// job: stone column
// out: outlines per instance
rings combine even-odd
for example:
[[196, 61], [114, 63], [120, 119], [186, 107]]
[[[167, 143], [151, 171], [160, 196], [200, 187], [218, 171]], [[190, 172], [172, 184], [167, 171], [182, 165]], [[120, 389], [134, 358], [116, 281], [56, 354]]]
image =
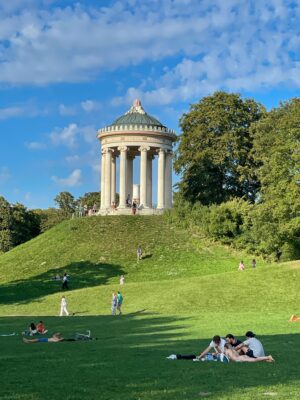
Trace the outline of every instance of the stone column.
[[152, 208], [152, 161], [154, 157], [153, 155], [149, 155], [147, 161], [147, 203], [148, 207]]
[[172, 208], [172, 159], [173, 155], [171, 151], [168, 151], [166, 154], [165, 176], [165, 207], [168, 208]]
[[104, 209], [105, 207], [105, 153], [104, 149], [102, 149], [101, 154], [102, 154], [101, 159], [101, 209]]
[[119, 208], [125, 208], [126, 206], [126, 196], [127, 196], [126, 192], [127, 186], [126, 187], [127, 176], [127, 152], [128, 148], [125, 146], [122, 146], [117, 148], [120, 152], [120, 195]]
[[150, 148], [146, 146], [142, 146], [138, 149], [140, 152], [140, 204], [145, 207], [149, 206], [147, 204], [147, 153], [150, 149]]
[[165, 150], [161, 148], [158, 151], [158, 180], [157, 201], [157, 208], [160, 209], [164, 209], [165, 207]]
[[134, 156], [129, 155], [127, 159], [127, 185], [126, 196], [130, 195], [130, 198], [132, 202], [133, 194], [133, 164]]
[[111, 204], [116, 201], [116, 157], [114, 156], [112, 156], [111, 163]]
[[112, 149], [106, 147], [105, 152], [105, 179], [104, 198], [104, 207], [106, 208], [110, 208], [111, 206], [111, 165], [112, 153]]

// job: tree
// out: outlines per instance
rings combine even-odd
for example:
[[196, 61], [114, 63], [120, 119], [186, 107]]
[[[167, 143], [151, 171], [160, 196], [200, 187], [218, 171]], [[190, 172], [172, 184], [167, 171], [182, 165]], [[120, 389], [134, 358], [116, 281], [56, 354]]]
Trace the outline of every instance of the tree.
[[11, 211], [11, 207], [9, 203], [4, 197], [0, 196], [0, 252], [5, 252], [11, 249], [13, 245], [11, 226], [12, 224]]
[[38, 216], [38, 217], [40, 221], [40, 234], [60, 223], [66, 219], [66, 214], [65, 216], [64, 212], [59, 209], [53, 208], [49, 208], [47, 209], [36, 209], [32, 211]]
[[77, 201], [78, 205], [80, 203], [83, 205], [87, 205], [88, 208], [92, 208], [95, 203], [97, 207], [98, 210], [100, 207], [100, 193], [98, 192], [87, 192], [89, 193], [85, 193], [81, 198], [80, 196], [78, 200]]
[[33, 211], [27, 210], [25, 206], [19, 203], [17, 203], [11, 207], [11, 227], [13, 246], [16, 246], [29, 240], [37, 236], [40, 232], [40, 220], [37, 214], [36, 215]]
[[252, 233], [261, 248], [268, 253], [280, 254], [284, 247], [289, 247], [291, 251], [300, 256], [300, 99], [296, 98], [282, 104], [276, 109], [270, 111], [267, 116], [252, 127], [254, 138], [254, 158], [261, 163], [258, 174], [261, 184], [259, 202], [254, 213]]
[[216, 92], [212, 96], [204, 97], [199, 103], [191, 105], [189, 113], [183, 115], [180, 121], [182, 133], [179, 139], [179, 145], [174, 166], [176, 172], [182, 174], [182, 180], [178, 186], [184, 197], [193, 203], [199, 201], [203, 204], [221, 203], [235, 197], [241, 197], [254, 202], [260, 185], [256, 173], [259, 162], [253, 158], [253, 136], [250, 130], [251, 124], [260, 120], [265, 113], [265, 107], [251, 99], [242, 99], [239, 94], [230, 94], [223, 92]]
[[60, 192], [55, 198], [54, 200], [55, 202], [66, 217], [67, 217], [71, 216], [74, 211], [76, 206], [76, 202], [72, 194], [68, 192]]

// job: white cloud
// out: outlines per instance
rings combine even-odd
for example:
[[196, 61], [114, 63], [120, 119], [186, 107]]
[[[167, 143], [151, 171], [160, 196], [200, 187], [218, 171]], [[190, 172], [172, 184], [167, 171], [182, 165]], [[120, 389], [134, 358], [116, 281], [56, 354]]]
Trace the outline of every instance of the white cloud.
[[0, 120], [2, 120], [14, 117], [19, 117], [23, 115], [24, 115], [24, 110], [20, 107], [8, 107], [6, 108], [1, 108], [0, 111]]
[[101, 108], [101, 104], [98, 102], [91, 100], [87, 100], [82, 102], [81, 101], [81, 106], [84, 111], [89, 113], [90, 112], [99, 110]]
[[65, 159], [67, 163], [73, 164], [77, 164], [80, 160], [80, 156], [78, 155], [72, 155], [70, 156], [66, 156]]
[[63, 116], [71, 116], [76, 114], [76, 108], [73, 106], [67, 106], [63, 104], [60, 104], [59, 107], [59, 114]]
[[0, 170], [0, 184], [4, 184], [11, 176], [11, 174], [8, 168], [6, 167], [1, 167]]
[[71, 123], [66, 127], [62, 129], [56, 128], [50, 135], [50, 137], [52, 141], [55, 145], [59, 145], [61, 144], [65, 145], [69, 147], [75, 147], [76, 143], [76, 138], [79, 132], [79, 130], [77, 124], [73, 123]]
[[59, 178], [56, 176], [52, 176], [51, 179], [56, 183], [61, 186], [70, 187], [80, 186], [82, 183], [81, 178], [82, 180], [82, 173], [80, 169], [75, 169], [68, 177], [64, 178]]
[[[269, 62], [268, 69], [281, 68], [285, 73], [285, 83], [292, 74], [290, 83], [300, 85], [296, 76], [297, 64], [292, 54], [299, 54], [299, 28], [300, 6], [299, 1], [292, 4], [287, 0], [266, 0], [243, 2], [236, 0], [165, 0], [161, 2], [145, 0], [137, 7], [133, 1], [113, 2], [111, 7], [88, 6], [88, 2], [77, 3], [67, 7], [49, 7], [45, 1], [24, 0], [27, 7], [21, 7], [24, 1], [12, 0], [4, 7], [11, 12], [0, 17], [0, 40], [5, 41], [5, 46], [0, 46], [0, 82], [16, 84], [46, 84], [52, 82], [73, 82], [90, 80], [103, 71], [135, 65], [148, 61], [152, 62], [178, 56], [197, 63], [197, 67], [203, 72], [204, 84], [229, 72], [233, 75], [253, 70], [253, 75], [258, 66]], [[87, 113], [94, 109], [94, 103], [83, 102], [82, 106]], [[193, 76], [193, 71], [182, 71], [181, 78], [186, 73]], [[167, 86], [163, 96], [168, 97], [169, 90]], [[191, 78], [185, 83], [191, 86]]]
[[53, 132], [50, 133], [50, 138], [53, 144], [58, 145], [64, 145], [68, 147], [73, 148], [77, 146], [79, 137], [84, 138], [85, 142], [90, 143], [95, 142], [96, 138], [96, 129], [92, 126], [86, 126], [80, 127], [75, 123], [70, 123], [67, 127], [63, 128], [55, 128]]
[[30, 143], [25, 143], [26, 147], [31, 150], [39, 150], [44, 149], [46, 148], [46, 144], [45, 143], [37, 142], [28, 142]]
[[[35, 101], [29, 100], [28, 101], [22, 104], [15, 105], [11, 105], [6, 107], [0, 108], [0, 120], [3, 120], [11, 118], [28, 117], [34, 117], [38, 115], [45, 115], [49, 112], [47, 111], [49, 110], [40, 108], [35, 104]], [[1, 59], [1, 40], [0, 42], [0, 61]]]

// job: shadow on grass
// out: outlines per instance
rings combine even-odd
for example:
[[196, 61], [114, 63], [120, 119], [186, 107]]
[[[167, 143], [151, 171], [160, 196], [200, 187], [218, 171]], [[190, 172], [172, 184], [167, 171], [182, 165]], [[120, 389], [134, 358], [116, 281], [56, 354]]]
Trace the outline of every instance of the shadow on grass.
[[[209, 393], [209, 399], [230, 398], [232, 394], [240, 394], [240, 399], [258, 399], [265, 398], [265, 392], [279, 392], [279, 398], [294, 399], [292, 390], [297, 389], [299, 383], [300, 351], [300, 334], [264, 335], [258, 337], [264, 345], [266, 353], [274, 356], [276, 363], [233, 363], [226, 364], [210, 362], [196, 363], [184, 360], [176, 361], [167, 360], [166, 356], [173, 353], [197, 354], [209, 344], [211, 338], [192, 339], [188, 337], [188, 325], [193, 322], [188, 319], [149, 313], [141, 311], [120, 317], [106, 316], [95, 316], [64, 318], [49, 317], [44, 319], [51, 333], [59, 330], [66, 337], [90, 329], [99, 340], [92, 342], [45, 344], [39, 343], [32, 346], [23, 344], [20, 337], [7, 337], [0, 339], [5, 344], [0, 360], [0, 367], [3, 372], [3, 383], [1, 391], [9, 392], [11, 382], [18, 377], [18, 385], [13, 386], [13, 392], [16, 396], [30, 394], [33, 389], [27, 383], [28, 376], [33, 383], [35, 393], [42, 395], [45, 399], [57, 400], [61, 398], [60, 386], [56, 385], [58, 377], [64, 376], [64, 389], [72, 399], [99, 399], [99, 390], [103, 399], [120, 399], [179, 400], [200, 398], [200, 393]], [[29, 324], [28, 318], [0, 318], [0, 331], [19, 331]], [[43, 375], [47, 374], [47, 381], [39, 380], [39, 369], [28, 369], [28, 360], [36, 356], [43, 367]], [[85, 390], [81, 391], [83, 381]], [[18, 369], [14, 369], [17, 361]], [[214, 332], [223, 334], [228, 332]]]
[[62, 276], [66, 271], [70, 276], [69, 287], [71, 290], [91, 287], [99, 285], [105, 285], [109, 279], [122, 275], [124, 272], [120, 266], [116, 265], [100, 263], [95, 264], [88, 261], [80, 261], [71, 263], [61, 268], [51, 269], [39, 275], [22, 280], [16, 280], [0, 286], [0, 304], [24, 303], [25, 304], [45, 296], [59, 292], [63, 293], [61, 280], [53, 280], [52, 278], [56, 275]]

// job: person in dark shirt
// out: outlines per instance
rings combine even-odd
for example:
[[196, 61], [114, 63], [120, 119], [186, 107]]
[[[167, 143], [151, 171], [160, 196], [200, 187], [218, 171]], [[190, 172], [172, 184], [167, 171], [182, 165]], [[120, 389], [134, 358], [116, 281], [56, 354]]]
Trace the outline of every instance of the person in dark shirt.
[[233, 347], [235, 347], [242, 343], [242, 342], [234, 337], [235, 336], [231, 334], [227, 334], [225, 339], [227, 340], [225, 341]]

